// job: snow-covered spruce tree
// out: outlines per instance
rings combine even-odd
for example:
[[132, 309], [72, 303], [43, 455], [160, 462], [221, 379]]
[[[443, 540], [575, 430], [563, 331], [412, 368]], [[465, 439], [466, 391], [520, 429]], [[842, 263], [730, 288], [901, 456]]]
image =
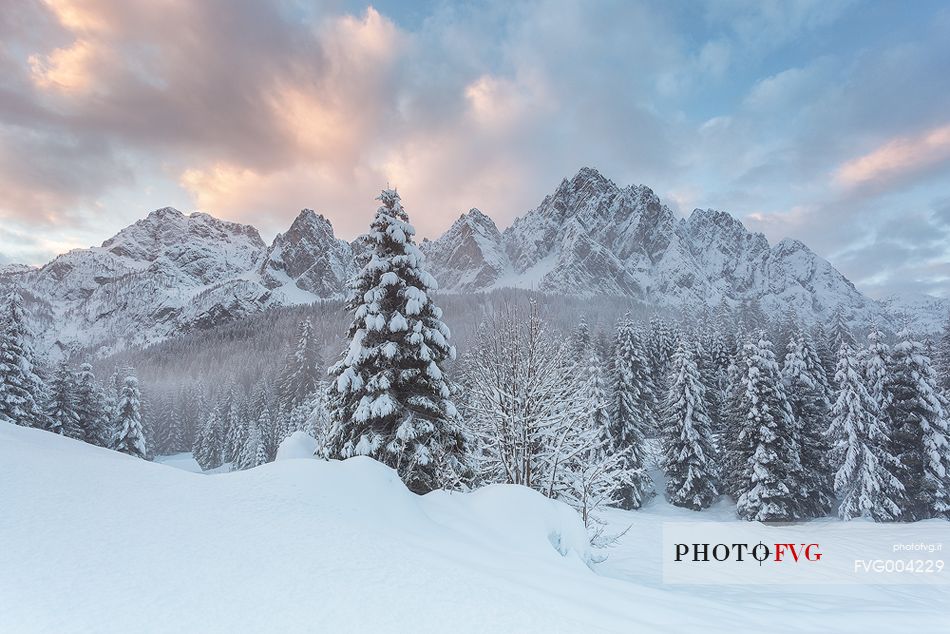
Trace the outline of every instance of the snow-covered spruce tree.
[[187, 451], [185, 426], [182, 417], [177, 409], [166, 403], [165, 407], [167, 411], [166, 416], [166, 423], [160, 436], [160, 441], [161, 451], [167, 454], [172, 454]]
[[228, 433], [225, 440], [225, 446], [224, 461], [233, 464], [239, 464], [244, 446], [247, 442], [249, 433], [248, 420], [248, 412], [249, 408], [247, 398], [233, 401], [229, 414]]
[[82, 363], [80, 367], [76, 378], [75, 391], [75, 409], [82, 434], [82, 438], [86, 443], [108, 447], [111, 439], [107, 419], [105, 396], [95, 377], [92, 367], [89, 363]]
[[414, 230], [395, 190], [385, 190], [365, 243], [372, 255], [355, 279], [347, 308], [354, 313], [349, 332], [350, 343], [341, 360], [329, 370], [333, 379], [328, 392], [332, 420], [324, 455], [336, 459], [366, 454], [394, 468], [412, 491], [425, 492], [450, 484], [468, 471], [468, 445], [459, 423], [449, 384], [443, 373], [444, 363], [455, 357], [455, 349], [449, 344], [450, 332], [442, 320], [442, 312], [431, 299], [430, 292], [437, 289], [437, 281], [424, 269], [424, 257], [413, 241]]
[[271, 460], [268, 454], [268, 451], [266, 445], [263, 441], [257, 444], [257, 450], [254, 456], [253, 461], [253, 466], [259, 466], [265, 464]]
[[[712, 356], [712, 335], [701, 333], [691, 341], [691, 345], [693, 353], [693, 358], [700, 376], [700, 380], [704, 388], [704, 400], [706, 411], [711, 423], [712, 429], [715, 430], [721, 427], [720, 418], [722, 407], [722, 397], [716, 386], [718, 382], [718, 372]], [[675, 357], [672, 372], [675, 373]]]
[[944, 397], [950, 399], [950, 315], [949, 313], [942, 333], [936, 345], [936, 350], [935, 369], [937, 373], [938, 381], [943, 391]]
[[626, 509], [638, 509], [653, 493], [653, 485], [646, 468], [647, 457], [646, 432], [654, 426], [649, 420], [655, 413], [656, 407], [652, 400], [654, 392], [649, 366], [641, 337], [634, 324], [625, 318], [617, 327], [610, 401], [610, 434], [615, 451], [620, 455], [619, 468], [627, 474], [618, 494], [618, 507]]
[[584, 373], [586, 377], [584, 396], [587, 400], [586, 412], [588, 412], [589, 426], [594, 429], [604, 438], [608, 438], [611, 426], [609, 414], [609, 407], [603, 363], [597, 353], [589, 350], [586, 366]]
[[825, 438], [831, 406], [827, 396], [829, 391], [825, 381], [824, 370], [805, 333], [799, 329], [791, 337], [788, 343], [782, 374], [786, 394], [797, 424], [803, 479], [804, 490], [800, 493], [803, 503], [804, 517], [823, 517], [831, 511], [833, 490], [827, 455], [829, 449]]
[[846, 344], [852, 349], [856, 349], [857, 345], [856, 340], [848, 324], [843, 312], [839, 309], [834, 313], [830, 335], [830, 341], [831, 349], [837, 352], [841, 350], [842, 346]]
[[667, 477], [667, 494], [671, 504], [697, 510], [708, 508], [718, 496], [717, 479], [716, 449], [712, 434], [712, 424], [706, 408], [706, 388], [703, 384], [695, 359], [692, 345], [682, 340], [674, 356], [670, 387], [664, 405], [662, 431], [662, 465]]
[[756, 333], [760, 331], [767, 331], [769, 328], [769, 320], [757, 298], [743, 300], [739, 309], [738, 314], [740, 321], [740, 326], [743, 331], [749, 333]]
[[247, 439], [241, 449], [236, 463], [239, 470], [244, 470], [252, 468], [266, 462], [266, 455], [263, 455], [263, 460], [259, 464], [258, 459], [264, 454], [262, 438], [260, 430], [255, 423], [248, 423]]
[[571, 334], [570, 341], [570, 356], [572, 361], [577, 364], [582, 366], [588, 359], [590, 353], [593, 348], [593, 338], [591, 334], [590, 328], [584, 316], [582, 316], [578, 324]]
[[794, 309], [790, 308], [782, 318], [775, 321], [772, 325], [771, 339], [774, 343], [774, 348], [776, 356], [776, 361], [779, 363], [780, 367], [784, 367], [784, 361], [789, 349], [788, 347], [793, 338], [799, 332], [799, 322], [797, 314]]
[[738, 489], [737, 512], [741, 518], [753, 521], [785, 521], [795, 519], [801, 515], [802, 470], [797, 439], [796, 423], [785, 393], [779, 368], [772, 351], [772, 345], [760, 330], [758, 340], [745, 345], [744, 355], [746, 363], [744, 403], [747, 409], [740, 433], [740, 447], [743, 451]]
[[84, 435], [76, 409], [76, 398], [74, 377], [65, 358], [60, 364], [49, 386], [49, 399], [46, 412], [49, 430], [55, 433], [78, 439], [82, 439]]
[[924, 355], [922, 344], [905, 331], [898, 335], [900, 341], [893, 349], [889, 387], [889, 416], [893, 426], [892, 440], [894, 453], [902, 465], [901, 480], [907, 495], [902, 517], [905, 521], [938, 517], [950, 518], [950, 428], [946, 404], [937, 390], [937, 379], [929, 358]]
[[113, 448], [118, 451], [141, 458], [146, 459], [148, 454], [144, 432], [141, 419], [142, 413], [138, 379], [134, 376], [127, 376], [124, 380], [123, 386], [118, 399], [116, 421], [117, 433], [113, 443]]
[[[818, 321], [814, 327], [811, 339], [815, 351], [825, 372], [826, 382], [830, 390], [833, 390], [836, 372], [837, 360], [837, 349], [832, 349], [830, 338], [822, 322]], [[829, 393], [829, 400], [831, 400], [831, 393]]]
[[728, 398], [729, 386], [729, 369], [731, 362], [731, 352], [725, 336], [722, 332], [714, 331], [711, 336], [709, 358], [711, 365], [711, 381], [707, 386], [708, 390], [714, 393], [713, 397], [708, 399], [710, 406], [710, 417], [713, 423], [713, 433], [720, 433], [724, 431], [729, 414]]
[[260, 448], [258, 454], [262, 453], [266, 458], [265, 463], [275, 459], [280, 440], [278, 438], [279, 431], [277, 423], [273, 416], [270, 404], [266, 398], [266, 393], [262, 392], [261, 401], [259, 402], [258, 415], [255, 426], [259, 431], [261, 436]]
[[281, 413], [289, 412], [300, 405], [312, 399], [319, 390], [326, 370], [320, 355], [319, 342], [314, 334], [312, 322], [308, 318], [300, 323], [297, 343], [289, 354], [277, 380], [277, 392], [278, 408]]
[[222, 439], [221, 418], [218, 408], [214, 407], [209, 413], [196, 436], [192, 451], [195, 459], [203, 470], [207, 471], [222, 466]]
[[734, 499], [738, 499], [742, 490], [743, 474], [747, 457], [751, 454], [751, 438], [743, 433], [746, 417], [750, 408], [746, 400], [746, 362], [744, 356], [744, 347], [745, 343], [741, 334], [737, 334], [736, 339], [738, 347], [733, 356], [727, 370], [727, 389], [724, 404], [724, 422], [719, 445], [721, 458], [720, 491], [731, 495]]
[[193, 444], [196, 435], [206, 418], [209, 409], [206, 389], [202, 381], [198, 380], [189, 387], [181, 414], [181, 422], [184, 439], [184, 446], [183, 451], [187, 451]]
[[857, 517], [869, 517], [879, 521], [891, 521], [899, 518], [904, 495], [903, 486], [888, 467], [896, 466], [896, 459], [888, 452], [889, 443], [884, 422], [866, 388], [861, 366], [852, 347], [845, 343], [839, 353], [838, 370], [835, 379], [837, 386], [837, 398], [832, 410], [832, 421], [827, 434], [831, 443], [831, 461], [836, 470], [834, 477], [834, 488], [840, 499], [839, 516], [845, 520]]
[[[651, 400], [658, 405], [662, 404], [668, 390], [668, 381], [671, 370], [672, 359], [678, 343], [679, 333], [666, 321], [654, 316], [651, 320], [647, 340], [647, 349], [649, 354], [654, 392]], [[656, 431], [655, 427], [649, 431]]]
[[[876, 325], [872, 325], [868, 334], [868, 347], [860, 355], [863, 362], [861, 371], [869, 395], [874, 403], [877, 414], [887, 416], [888, 404], [890, 399], [888, 382], [890, 371], [890, 348], [885, 341], [885, 336]], [[887, 429], [891, 426], [888, 420]]]
[[14, 423], [21, 426], [40, 427], [45, 426], [45, 416], [40, 406], [45, 390], [42, 380], [36, 372], [33, 354], [31, 333], [27, 325], [21, 297], [18, 292], [12, 291], [8, 296], [0, 314], [0, 420]]
[[309, 434], [311, 437], [317, 441], [317, 446], [322, 446], [329, 428], [329, 414], [326, 406], [325, 394], [319, 394], [311, 401], [309, 405], [311, 409], [307, 414], [302, 430]]

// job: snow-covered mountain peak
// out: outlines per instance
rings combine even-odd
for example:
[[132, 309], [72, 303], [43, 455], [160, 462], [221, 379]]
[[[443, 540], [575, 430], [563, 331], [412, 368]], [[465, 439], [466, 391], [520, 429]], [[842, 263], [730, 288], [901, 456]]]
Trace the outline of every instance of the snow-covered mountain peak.
[[818, 257], [808, 246], [799, 240], [792, 238], [785, 238], [776, 243], [772, 248], [773, 252], [778, 253], [790, 254], [798, 252], [803, 252], [812, 256]]
[[471, 231], [491, 238], [497, 241], [501, 240], [501, 233], [492, 219], [477, 208], [472, 208], [468, 212], [461, 214], [448, 231], [443, 235], [452, 234], [458, 232]]
[[138, 262], [152, 262], [164, 256], [172, 255], [175, 261], [183, 251], [205, 248], [218, 248], [225, 252], [236, 254], [242, 260], [252, 260], [265, 245], [257, 230], [252, 226], [221, 220], [204, 213], [185, 214], [171, 207], [166, 207], [154, 211], [104, 242], [101, 247], [112, 254]]
[[423, 241], [422, 250], [426, 254], [430, 269], [439, 272], [440, 288], [461, 292], [465, 291], [482, 290], [493, 285], [507, 268], [507, 261], [502, 242], [502, 235], [492, 219], [474, 207], [459, 217], [442, 237], [434, 241]]
[[[501, 233], [491, 217], [474, 208], [460, 215], [442, 237], [420, 244], [442, 292], [473, 292], [508, 287], [587, 297], [604, 295], [629, 298], [657, 308], [692, 309], [724, 303], [734, 308], [756, 301], [771, 316], [782, 319], [793, 310], [804, 321], [828, 319], [839, 310], [856, 326], [877, 323], [890, 328], [910, 317], [914, 328], [935, 331], [945, 321], [950, 302], [934, 298], [889, 298], [879, 303], [861, 294], [841, 273], [797, 239], [785, 239], [771, 247], [763, 234], [750, 231], [728, 212], [697, 208], [686, 218], [678, 218], [647, 185], [619, 187], [596, 170], [584, 167]], [[186, 215], [171, 207], [157, 209], [95, 248], [71, 250], [38, 269], [13, 265], [0, 267], [0, 291], [14, 285], [26, 290], [45, 348], [78, 344], [112, 348], [154, 342], [189, 329], [206, 327], [276, 306], [300, 304], [340, 296], [357, 270], [363, 245], [336, 239], [330, 220], [308, 208], [301, 211], [288, 229], [266, 247], [255, 228], [200, 213]]]
[[286, 239], [290, 239], [298, 241], [320, 241], [328, 236], [333, 238], [333, 228], [331, 222], [324, 216], [315, 212], [314, 210], [305, 208], [301, 210], [286, 233], [281, 235]]
[[276, 236], [259, 267], [259, 273], [265, 286], [271, 289], [281, 289], [287, 299], [293, 298], [292, 303], [304, 300], [313, 301], [321, 297], [331, 297], [337, 295], [344, 289], [346, 282], [355, 272], [353, 250], [348, 243], [335, 237], [330, 220], [310, 209], [303, 209], [286, 232]]

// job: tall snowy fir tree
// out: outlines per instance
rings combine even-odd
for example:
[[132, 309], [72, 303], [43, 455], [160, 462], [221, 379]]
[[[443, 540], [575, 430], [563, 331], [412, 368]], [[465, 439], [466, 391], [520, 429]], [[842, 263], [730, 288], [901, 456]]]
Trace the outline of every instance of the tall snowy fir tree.
[[654, 393], [652, 397], [653, 402], [659, 405], [664, 401], [668, 390], [668, 382], [673, 357], [678, 341], [678, 334], [672, 326], [666, 321], [656, 316], [650, 319], [647, 341], [647, 348], [649, 353]]
[[702, 382], [700, 372], [695, 359], [692, 345], [682, 340], [674, 356], [671, 381], [663, 411], [662, 438], [662, 465], [667, 477], [667, 494], [671, 504], [697, 510], [708, 508], [715, 500], [718, 495], [717, 481], [718, 471], [715, 445], [712, 433], [712, 423], [706, 408], [706, 388]]
[[96, 380], [92, 367], [88, 362], [80, 365], [75, 384], [75, 409], [78, 419], [79, 426], [82, 431], [82, 438], [88, 443], [106, 447], [110, 446], [111, 436], [107, 418], [105, 395]]
[[584, 316], [582, 316], [578, 324], [570, 335], [570, 350], [572, 362], [582, 367], [587, 362], [589, 354], [593, 348], [593, 338], [591, 334], [590, 328]]
[[46, 411], [49, 430], [55, 433], [82, 440], [84, 435], [76, 408], [75, 379], [65, 358], [59, 365], [52, 381], [49, 386], [49, 400]]
[[113, 448], [118, 451], [144, 459], [148, 457], [148, 452], [142, 422], [141, 399], [138, 380], [135, 376], [127, 376], [124, 380], [122, 389], [119, 395], [116, 413], [116, 436], [113, 443]]
[[851, 349], [855, 349], [857, 345], [856, 340], [848, 324], [843, 312], [840, 310], [836, 310], [833, 317], [831, 331], [829, 334], [831, 349], [836, 352], [840, 351], [843, 345], [847, 344]]
[[713, 423], [714, 432], [721, 433], [725, 429], [729, 414], [729, 369], [732, 362], [732, 352], [725, 336], [722, 332], [716, 331], [712, 333], [710, 359], [712, 367], [712, 380], [707, 389], [715, 393], [709, 400], [710, 406], [710, 416]]
[[312, 322], [307, 318], [300, 324], [297, 342], [293, 350], [288, 356], [277, 382], [278, 409], [283, 414], [314, 398], [319, 389], [326, 372], [326, 368], [321, 359], [319, 342], [314, 334]]
[[835, 379], [837, 386], [837, 398], [832, 410], [832, 420], [828, 433], [832, 448], [831, 460], [836, 471], [834, 475], [834, 488], [840, 500], [838, 515], [845, 520], [860, 517], [869, 517], [879, 521], [897, 520], [901, 515], [905, 488], [892, 472], [897, 460], [889, 452], [889, 441], [884, 420], [867, 390], [862, 368], [852, 347], [845, 343], [839, 351], [838, 370]]
[[32, 344], [32, 335], [27, 324], [21, 297], [18, 292], [14, 291], [8, 294], [0, 316], [0, 420], [14, 423], [20, 426], [45, 427], [45, 416], [41, 406], [45, 396], [45, 384], [36, 372]]
[[[818, 323], [813, 327], [811, 340], [817, 355], [825, 372], [826, 382], [829, 388], [833, 387], [837, 370], [837, 349], [832, 349], [830, 338], [822, 322], [818, 320]], [[828, 398], [831, 399], [830, 393]]]
[[653, 485], [646, 468], [647, 458], [646, 431], [654, 426], [650, 421], [656, 409], [652, 400], [654, 393], [649, 365], [641, 337], [636, 328], [628, 319], [623, 319], [617, 328], [610, 399], [610, 433], [615, 450], [620, 454], [620, 468], [627, 474], [626, 479], [618, 492], [619, 506], [626, 509], [638, 509], [653, 493]]
[[192, 451], [195, 459], [204, 471], [220, 467], [222, 463], [222, 424], [219, 410], [216, 406], [210, 411], [196, 436]]
[[442, 312], [429, 297], [438, 285], [424, 267], [425, 259], [413, 240], [415, 232], [395, 190], [385, 190], [365, 243], [371, 256], [356, 278], [347, 307], [354, 315], [349, 331], [350, 344], [342, 359], [331, 368], [333, 380], [328, 394], [332, 420], [324, 453], [334, 459], [366, 454], [396, 469], [411, 491], [425, 492], [444, 486], [468, 471], [469, 451], [443, 370], [444, 364], [455, 356], [455, 350], [449, 343], [450, 331], [442, 321]]
[[827, 458], [828, 446], [825, 438], [831, 405], [827, 397], [829, 390], [825, 382], [824, 370], [805, 333], [799, 329], [789, 337], [782, 373], [785, 389], [797, 426], [804, 489], [800, 494], [803, 504], [803, 512], [806, 517], [819, 517], [827, 515], [832, 506], [833, 490]]
[[249, 430], [248, 422], [249, 410], [247, 398], [239, 399], [235, 398], [229, 411], [228, 432], [225, 438], [224, 462], [237, 464], [240, 460], [242, 451], [248, 440]]
[[166, 423], [159, 436], [159, 450], [167, 454], [173, 454], [186, 451], [190, 448], [186, 443], [186, 434], [182, 417], [177, 409], [171, 403], [165, 402], [158, 405], [165, 411]]
[[257, 409], [258, 415], [254, 426], [260, 432], [261, 438], [259, 453], [262, 453], [266, 458], [265, 463], [273, 460], [279, 445], [277, 420], [273, 417], [271, 404], [265, 387], [260, 392]]
[[245, 442], [238, 453], [235, 462], [238, 469], [243, 470], [249, 469], [258, 466], [258, 459], [262, 444], [262, 438], [260, 430], [254, 422], [246, 424], [247, 430]]
[[949, 313], [941, 335], [936, 346], [936, 358], [934, 362], [938, 380], [943, 392], [945, 398], [950, 399], [950, 315]]
[[740, 457], [737, 492], [737, 512], [743, 519], [759, 521], [785, 521], [795, 519], [801, 515], [802, 469], [797, 441], [796, 424], [781, 381], [780, 371], [772, 350], [772, 345], [761, 330], [756, 340], [745, 345], [744, 355], [746, 363], [744, 405], [746, 409], [738, 441]]
[[605, 376], [601, 359], [594, 351], [588, 351], [585, 373], [586, 379], [583, 397], [587, 399], [588, 425], [604, 438], [608, 438], [611, 426]]
[[937, 378], [929, 358], [924, 355], [922, 344], [905, 331], [897, 335], [900, 340], [893, 348], [889, 389], [888, 415], [893, 425], [892, 440], [895, 454], [902, 464], [901, 479], [907, 495], [902, 517], [907, 521], [937, 517], [950, 518], [950, 425], [945, 402], [937, 390]]
[[750, 438], [743, 433], [747, 414], [749, 410], [749, 404], [746, 400], [747, 392], [745, 349], [745, 342], [741, 334], [736, 334], [736, 341], [738, 346], [727, 369], [727, 388], [723, 411], [725, 412], [721, 437], [720, 450], [721, 461], [720, 490], [738, 500], [743, 490], [743, 474], [750, 449], [746, 442]]

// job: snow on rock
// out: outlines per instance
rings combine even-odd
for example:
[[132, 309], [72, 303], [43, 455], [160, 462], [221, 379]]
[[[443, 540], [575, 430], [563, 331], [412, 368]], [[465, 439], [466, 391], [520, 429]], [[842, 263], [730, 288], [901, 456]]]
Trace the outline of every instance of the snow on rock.
[[441, 289], [455, 292], [478, 291], [492, 286], [504, 272], [507, 262], [502, 243], [502, 236], [493, 220], [479, 210], [474, 208], [460, 216], [447, 232], [435, 241], [424, 240], [421, 247], [427, 258], [428, 266], [438, 272], [437, 278]]
[[[726, 212], [696, 208], [688, 218], [678, 218], [646, 185], [620, 187], [593, 169], [585, 167], [501, 233], [489, 217], [475, 208], [460, 216], [442, 237], [421, 244], [429, 269], [443, 291], [461, 293], [512, 287], [583, 297], [602, 295], [630, 298], [665, 309], [713, 307], [724, 301], [733, 308], [755, 299], [772, 319], [784, 319], [792, 311], [804, 322], [827, 321], [839, 310], [853, 328], [875, 323], [896, 332], [907, 322], [916, 330], [934, 332], [945, 322], [950, 300], [924, 296], [890, 297], [878, 302], [863, 295], [841, 273], [799, 241], [787, 239], [773, 245]], [[368, 252], [362, 238], [349, 243], [335, 237], [329, 220], [307, 208], [267, 247], [254, 227], [219, 220], [201, 212], [186, 215], [170, 207], [156, 210], [96, 248], [72, 250], [38, 269], [14, 265], [0, 266], [0, 288], [20, 287], [34, 322], [40, 353], [88, 346], [106, 353], [129, 347], [157, 342], [184, 331], [206, 328], [279, 306], [299, 305], [341, 296]]]
[[305, 432], [299, 430], [294, 432], [280, 443], [276, 456], [277, 461], [292, 459], [309, 459], [313, 458], [318, 445], [317, 441], [311, 436]]
[[317, 298], [335, 297], [343, 291], [348, 280], [356, 271], [352, 249], [348, 243], [335, 237], [329, 220], [309, 209], [303, 209], [286, 233], [277, 235], [260, 266], [260, 274], [265, 285], [271, 289], [289, 285], [312, 294]]
[[920, 293], [903, 293], [890, 295], [878, 301], [891, 318], [891, 322], [898, 326], [907, 325], [912, 332], [933, 333], [941, 331], [950, 316], [950, 298], [940, 298]]

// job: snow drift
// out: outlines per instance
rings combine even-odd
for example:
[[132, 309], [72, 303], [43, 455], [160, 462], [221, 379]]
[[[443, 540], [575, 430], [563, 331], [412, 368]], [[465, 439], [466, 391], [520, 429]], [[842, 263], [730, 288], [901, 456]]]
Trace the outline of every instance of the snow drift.
[[[173, 457], [180, 468], [151, 463], [44, 432], [0, 423], [0, 632], [15, 634], [105, 632], [494, 632], [801, 632], [946, 631], [950, 586], [664, 585], [662, 527], [667, 522], [716, 521], [746, 532], [758, 524], [736, 521], [734, 507], [724, 502], [701, 514], [673, 507], [657, 497], [638, 512], [610, 511], [608, 518], [614, 531], [630, 528], [605, 562], [589, 567], [585, 529], [572, 509], [518, 486], [493, 486], [468, 494], [437, 492], [420, 497], [410, 493], [391, 470], [365, 457], [335, 463], [292, 458], [303, 451], [306, 437], [287, 444], [280, 461], [242, 472], [208, 475], [187, 472], [188, 453]], [[856, 530], [833, 519], [802, 524], [797, 530], [832, 553], [838, 543], [860, 553]], [[930, 542], [945, 542], [946, 522], [933, 520], [917, 524]]]
[[[248, 471], [208, 477], [140, 460], [41, 431], [0, 423], [0, 501], [0, 571], [0, 632], [156, 631], [370, 631], [441, 630], [448, 622], [463, 630], [556, 626], [572, 620], [552, 579], [599, 579], [582, 561], [588, 556], [585, 532], [575, 512], [563, 505], [521, 487], [496, 486], [471, 494], [438, 493], [420, 498], [408, 491], [392, 470], [366, 457], [339, 462], [287, 459]], [[531, 596], [535, 607], [525, 608], [524, 597]]]

